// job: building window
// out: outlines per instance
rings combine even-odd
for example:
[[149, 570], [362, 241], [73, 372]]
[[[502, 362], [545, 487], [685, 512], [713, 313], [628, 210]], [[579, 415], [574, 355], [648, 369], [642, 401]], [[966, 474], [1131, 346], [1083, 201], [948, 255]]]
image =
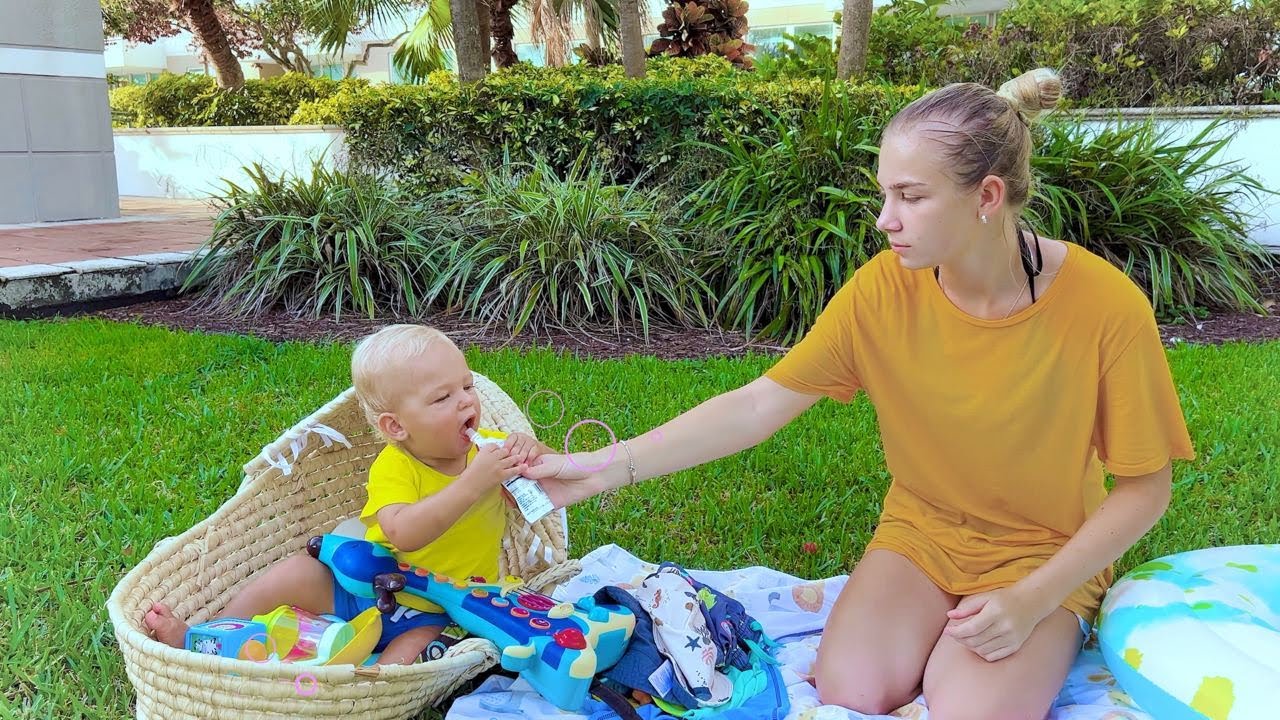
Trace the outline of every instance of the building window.
[[784, 34], [788, 31], [790, 26], [781, 26], [753, 29], [748, 31], [746, 39], [748, 43], [754, 45], [757, 53], [765, 53], [774, 51], [779, 45], [785, 42]]
[[747, 42], [755, 46], [757, 54], [775, 52], [778, 46], [788, 42], [784, 36], [806, 34], [829, 38], [835, 38], [835, 23], [817, 23], [815, 24], [791, 25], [757, 28], [749, 31], [747, 35]]
[[522, 62], [527, 62], [535, 66], [540, 67], [546, 66], [544, 48], [541, 43], [519, 43], [514, 46], [518, 60]]
[[968, 15], [953, 15], [946, 18], [948, 23], [964, 27], [968, 27], [975, 24], [982, 27], [994, 27], [1000, 12], [991, 12], [991, 13]]
[[340, 63], [332, 63], [319, 66], [314, 69], [314, 75], [317, 77], [326, 77], [335, 80], [342, 80], [345, 76], [345, 67]]
[[822, 24], [799, 25], [795, 27], [789, 32], [794, 35], [807, 34], [829, 38], [834, 38], [835, 34], [835, 23], [820, 23]]

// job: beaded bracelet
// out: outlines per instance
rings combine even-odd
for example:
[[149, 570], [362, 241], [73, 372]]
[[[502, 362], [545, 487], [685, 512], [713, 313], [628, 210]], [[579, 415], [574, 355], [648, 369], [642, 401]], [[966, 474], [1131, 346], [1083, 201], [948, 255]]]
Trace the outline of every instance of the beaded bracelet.
[[620, 440], [620, 442], [627, 454], [628, 458], [629, 480], [627, 485], [635, 484], [637, 480], [637, 476], [636, 469], [632, 452], [626, 440]]

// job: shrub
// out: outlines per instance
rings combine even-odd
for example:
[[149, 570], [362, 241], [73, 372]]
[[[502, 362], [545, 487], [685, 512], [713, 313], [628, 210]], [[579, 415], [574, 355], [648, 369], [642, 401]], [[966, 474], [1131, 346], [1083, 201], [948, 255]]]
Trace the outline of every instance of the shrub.
[[[558, 172], [566, 172], [584, 150], [623, 183], [646, 173], [662, 181], [679, 164], [681, 143], [692, 139], [718, 145], [731, 136], [760, 136], [772, 141], [775, 128], [767, 114], [790, 118], [814, 111], [821, 99], [822, 83], [814, 79], [764, 83], [747, 73], [733, 72], [723, 60], [700, 59], [659, 65], [673, 70], [641, 80], [624, 79], [620, 68], [575, 67], [570, 70], [517, 67], [462, 88], [450, 79], [435, 77], [422, 86], [382, 86], [344, 89], [329, 99], [301, 106], [293, 122], [341, 124], [347, 128], [348, 148], [355, 163], [409, 179], [420, 173], [435, 174], [442, 162], [469, 168], [499, 164], [505, 152], [520, 160], [540, 156]], [[846, 92], [869, 115], [878, 116], [885, 107], [896, 107], [919, 90], [878, 85], [856, 85]]]
[[868, 40], [867, 75], [891, 82], [939, 85], [953, 75], [951, 71], [966, 40], [963, 30], [938, 15], [938, 8], [946, 0], [894, 0], [889, 4], [878, 8], [873, 15]]
[[345, 87], [358, 87], [368, 84], [362, 80], [337, 81], [327, 78], [315, 78], [293, 73], [266, 80], [248, 80], [242, 88], [235, 90], [220, 90], [213, 78], [205, 75], [178, 75], [166, 73], [145, 85], [121, 87], [111, 91], [110, 98], [113, 120], [118, 126], [152, 127], [184, 127], [258, 125], [279, 125], [288, 123], [300, 104], [328, 97]]
[[771, 143], [752, 136], [729, 138], [720, 151], [728, 168], [693, 194], [689, 220], [709, 242], [702, 268], [719, 300], [717, 316], [723, 326], [787, 342], [797, 340], [812, 324], [827, 301], [857, 267], [880, 248], [883, 240], [874, 229], [877, 188], [873, 173], [879, 130], [895, 108], [885, 108], [870, 116], [856, 96], [841, 91], [849, 86], [832, 84], [824, 94], [816, 112], [801, 116], [798, 123], [774, 116], [776, 141]]
[[743, 41], [748, 27], [747, 15], [748, 3], [744, 0], [671, 0], [663, 11], [663, 22], [657, 26], [659, 37], [651, 45], [650, 54], [680, 57], [695, 57], [714, 53], [723, 57], [737, 67], [751, 70], [753, 63], [750, 53], [755, 47]]
[[441, 270], [430, 264], [435, 250], [456, 234], [448, 219], [405, 196], [393, 185], [373, 176], [328, 169], [316, 163], [310, 179], [271, 176], [259, 165], [246, 169], [252, 180], [245, 188], [229, 181], [206, 250], [184, 283], [184, 291], [203, 285], [203, 301], [215, 309], [242, 315], [258, 313], [279, 306], [294, 313], [314, 315], [356, 313], [371, 316], [386, 312], [417, 313], [425, 309], [422, 287]]
[[1221, 122], [1214, 123], [1189, 140], [1179, 142], [1150, 122], [1106, 127], [1100, 130], [1070, 123], [1046, 123], [1044, 138], [1033, 164], [1042, 181], [1030, 209], [1048, 235], [1080, 244], [1123, 268], [1150, 296], [1158, 314], [1166, 318], [1189, 315], [1201, 307], [1242, 309], [1261, 312], [1257, 279], [1276, 265], [1273, 255], [1248, 239], [1249, 209], [1265, 190], [1256, 180], [1217, 159], [1226, 142]]
[[[867, 76], [893, 83], [920, 83], [934, 87], [968, 80], [993, 87], [1037, 65], [1057, 68], [1063, 76], [1068, 104], [1090, 107], [1275, 103], [1280, 91], [1280, 3], [1218, 0], [1017, 0], [1001, 15], [998, 27], [991, 29], [975, 25], [963, 30], [937, 15], [938, 0], [896, 0], [874, 12], [870, 29]], [[833, 43], [814, 38], [777, 60], [761, 60], [768, 77], [831, 77], [836, 64]]]
[[976, 55], [990, 49], [986, 57], [1004, 60], [1000, 74], [1043, 64], [1061, 68], [1071, 99], [1093, 106], [1117, 106], [1242, 104], [1263, 102], [1266, 91], [1280, 81], [1280, 5], [1274, 2], [1240, 2], [1228, 0], [1019, 0], [1000, 19], [1000, 28], [989, 41], [971, 51], [969, 67], [979, 67], [984, 59]]
[[513, 333], [605, 323], [639, 322], [646, 336], [656, 318], [700, 327], [708, 324], [708, 288], [694, 267], [694, 254], [669, 202], [636, 184], [616, 185], [583, 155], [562, 175], [539, 157], [528, 163], [510, 161], [471, 178], [465, 187], [451, 194], [453, 209], [465, 230], [440, 257], [439, 266], [444, 269], [430, 289], [432, 297], [483, 322], [505, 324]]

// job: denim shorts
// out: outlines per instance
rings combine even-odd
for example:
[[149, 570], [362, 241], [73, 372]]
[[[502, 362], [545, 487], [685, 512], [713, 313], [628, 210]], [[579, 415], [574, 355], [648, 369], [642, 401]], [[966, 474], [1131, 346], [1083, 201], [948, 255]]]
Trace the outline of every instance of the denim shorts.
[[1081, 643], [1082, 647], [1089, 642], [1092, 632], [1092, 628], [1091, 624], [1078, 614], [1073, 613], [1077, 619], [1082, 633], [1082, 639]]
[[[374, 652], [382, 652], [390, 642], [403, 633], [416, 628], [434, 626], [443, 628], [451, 624], [448, 614], [419, 611], [402, 605], [393, 613], [382, 617], [382, 633]], [[334, 615], [350, 621], [369, 608], [376, 606], [376, 599], [355, 596], [343, 588], [341, 584], [335, 581], [333, 601], [334, 605]]]

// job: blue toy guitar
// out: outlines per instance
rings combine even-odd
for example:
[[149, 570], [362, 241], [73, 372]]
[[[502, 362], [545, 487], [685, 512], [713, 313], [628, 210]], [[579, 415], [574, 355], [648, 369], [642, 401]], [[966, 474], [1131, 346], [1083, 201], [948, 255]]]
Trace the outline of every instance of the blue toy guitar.
[[398, 562], [386, 548], [368, 541], [329, 534], [312, 538], [308, 544], [309, 553], [330, 567], [341, 587], [358, 596], [377, 599], [378, 609], [389, 614], [401, 604], [415, 609], [432, 610], [423, 600], [440, 605], [465, 631], [493, 642], [500, 648], [502, 668], [517, 672], [541, 694], [560, 709], [575, 711], [582, 708], [595, 675], [616, 663], [625, 650], [636, 624], [631, 610], [618, 605], [597, 604], [591, 597], [572, 603], [561, 603], [524, 587], [520, 578], [508, 577], [500, 584], [488, 583], [485, 578], [455, 579]]

